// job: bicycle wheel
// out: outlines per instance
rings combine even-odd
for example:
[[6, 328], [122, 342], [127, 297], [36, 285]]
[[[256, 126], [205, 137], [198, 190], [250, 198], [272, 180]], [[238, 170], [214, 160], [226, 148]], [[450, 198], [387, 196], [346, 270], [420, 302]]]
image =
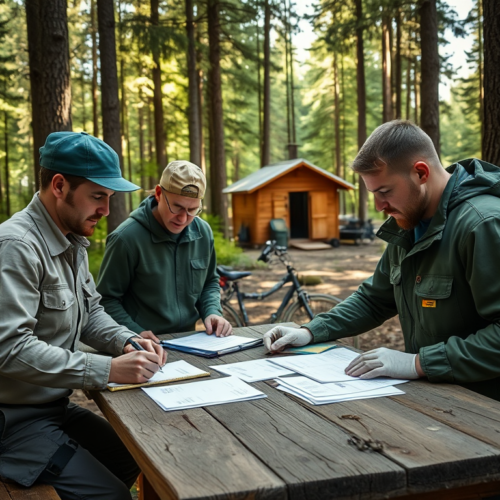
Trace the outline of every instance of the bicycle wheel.
[[[312, 311], [314, 316], [323, 312], [327, 312], [342, 301], [338, 298], [331, 295], [323, 294], [308, 294], [309, 305]], [[294, 322], [300, 325], [309, 322], [310, 320], [309, 316], [302, 303], [296, 300], [292, 304], [285, 312], [283, 319], [284, 322]]]
[[233, 328], [238, 327], [242, 327], [244, 326], [238, 314], [234, 308], [228, 304], [222, 304], [223, 316], [231, 325]]

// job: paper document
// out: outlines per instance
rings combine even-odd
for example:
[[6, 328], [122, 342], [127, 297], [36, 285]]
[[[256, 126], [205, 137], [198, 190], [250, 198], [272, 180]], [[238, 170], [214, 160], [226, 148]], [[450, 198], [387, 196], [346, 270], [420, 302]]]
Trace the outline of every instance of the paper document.
[[276, 388], [281, 391], [298, 397], [313, 405], [318, 405], [327, 404], [345, 401], [366, 399], [391, 396], [402, 395], [406, 393], [392, 386], [376, 389], [370, 391], [360, 392], [341, 398], [333, 398], [329, 400], [323, 399], [317, 399], [312, 397], [308, 397], [298, 392], [296, 392], [287, 386], [279, 385]]
[[209, 367], [227, 375], [235, 376], [247, 382], [255, 382], [293, 374], [294, 372], [272, 363], [266, 359], [259, 359], [249, 361], [211, 366]]
[[318, 354], [338, 347], [337, 345], [329, 343], [320, 343], [318, 344], [312, 344], [304, 346], [296, 347], [289, 347], [283, 350], [280, 354]]
[[128, 384], [108, 383], [107, 388], [112, 391], [138, 387], [165, 383], [207, 376], [210, 376], [210, 373], [202, 370], [182, 360], [177, 362], [167, 363], [163, 368], [163, 373], [159, 371], [154, 374], [148, 381], [142, 384]]
[[206, 357], [213, 357], [262, 345], [262, 339], [255, 339], [232, 335], [227, 337], [216, 337], [215, 334], [209, 335], [203, 332], [181, 338], [172, 340], [162, 341], [161, 343], [164, 347], [189, 353]]
[[367, 380], [361, 380], [346, 382], [327, 383], [323, 384], [302, 376], [279, 378], [275, 379], [280, 385], [299, 395], [317, 403], [323, 402], [327, 403], [341, 401], [348, 399], [356, 399], [358, 395], [364, 396], [377, 393], [380, 389], [391, 392], [394, 385], [405, 383], [408, 380], [392, 379], [388, 378]]
[[228, 403], [259, 399], [267, 397], [265, 394], [236, 377], [224, 377], [219, 379], [160, 387], [142, 388], [142, 390], [158, 404], [165, 411], [179, 410]]
[[352, 377], [345, 374], [345, 369], [353, 359], [359, 356], [359, 354], [348, 349], [344, 348], [336, 348], [320, 354], [315, 354], [304, 356], [303, 355], [269, 358], [271, 362], [315, 380], [322, 383], [352, 381], [359, 381], [359, 377]]

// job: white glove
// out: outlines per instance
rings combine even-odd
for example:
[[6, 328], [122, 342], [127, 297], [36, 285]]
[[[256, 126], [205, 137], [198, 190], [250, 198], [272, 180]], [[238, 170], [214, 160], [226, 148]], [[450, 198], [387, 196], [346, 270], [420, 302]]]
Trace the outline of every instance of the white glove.
[[410, 354], [382, 347], [363, 353], [352, 361], [345, 370], [345, 374], [363, 379], [371, 379], [377, 377], [387, 377], [403, 379], [415, 379], [419, 378], [416, 368], [416, 354]]
[[268, 351], [276, 352], [281, 351], [289, 345], [294, 346], [303, 346], [308, 344], [314, 339], [312, 334], [307, 328], [294, 328], [279, 326], [278, 325], [263, 335], [263, 339], [264, 345]]

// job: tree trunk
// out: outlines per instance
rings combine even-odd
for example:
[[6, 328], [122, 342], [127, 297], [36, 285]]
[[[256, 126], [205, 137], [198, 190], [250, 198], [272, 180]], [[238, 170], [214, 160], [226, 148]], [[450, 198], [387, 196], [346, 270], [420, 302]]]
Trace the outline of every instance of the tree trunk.
[[264, 67], [263, 100], [263, 140], [261, 162], [261, 167], [263, 167], [270, 164], [270, 91], [271, 93], [270, 84], [270, 26], [271, 10], [269, 0], [265, 0], [264, 27]]
[[44, 143], [46, 138], [51, 132], [68, 130], [72, 129], [71, 114], [71, 97], [67, 17], [65, 0], [56, 0], [49, 2], [34, 0], [26, 0], [26, 8], [30, 71], [30, 79], [32, 106], [32, 121], [34, 145], [35, 178], [36, 188], [39, 189], [39, 149]]
[[10, 188], [10, 167], [9, 163], [8, 132], [8, 116], [6, 111], [4, 111], [4, 139], [5, 161], [5, 181], [6, 203], [6, 214], [9, 219], [11, 215]]
[[500, 165], [500, 124], [499, 120], [500, 112], [500, 11], [498, 8], [498, 2], [494, 0], [483, 0], [483, 14], [484, 22], [483, 26], [484, 46], [484, 132], [482, 146], [482, 158], [487, 161], [496, 165]]
[[[119, 157], [120, 165], [123, 174], [123, 163], [120, 124], [120, 105], [119, 101], [115, 33], [114, 0], [97, 0], [97, 4], [99, 39], [99, 46], [101, 65], [101, 99], [103, 134], [103, 140], [115, 150]], [[112, 232], [122, 222], [127, 218], [124, 193], [118, 193], [110, 199], [110, 213], [107, 219], [108, 233]]]
[[402, 17], [401, 10], [398, 10], [396, 20], [396, 42], [395, 65], [395, 90], [396, 98], [395, 115], [396, 119], [401, 119], [402, 113], [402, 57], [401, 50], [402, 52], [401, 41], [401, 27]]
[[384, 12], [382, 19], [382, 72], [383, 106], [383, 122], [387, 122], [393, 119], [391, 77], [391, 47], [390, 40], [391, 18]]
[[188, 119], [189, 133], [190, 161], [196, 165], [201, 166], [201, 149], [198, 94], [198, 75], [196, 67], [196, 59], [195, 32], [193, 16], [193, 0], [185, 0], [186, 24], [186, 28], [188, 41], [187, 60], [188, 84]]
[[207, 10], [209, 46], [209, 71], [208, 78], [209, 112], [210, 150], [210, 165], [211, 205], [213, 214], [220, 217], [225, 235], [228, 236], [227, 203], [226, 198], [221, 191], [226, 187], [227, 181], [224, 134], [220, 57], [220, 24], [219, 11], [220, 5], [219, 0], [208, 0]]
[[152, 109], [153, 101], [151, 97], [147, 97], [147, 112], [148, 134], [148, 160], [149, 164], [148, 173], [148, 183], [149, 189], [152, 189], [159, 180], [156, 175], [156, 171], [154, 175], [152, 174], [151, 167], [154, 163], [154, 139], [153, 141], [154, 131], [153, 118], [151, 110]]
[[[204, 101], [203, 90], [204, 85], [203, 84], [204, 75], [203, 70], [201, 67], [202, 57], [202, 52], [198, 48], [196, 51], [196, 57], [198, 69], [197, 72], [197, 81], [198, 103], [198, 114], [199, 134], [200, 162], [200, 166], [205, 174], [206, 176], [206, 163], [205, 154], [203, 118]], [[199, 45], [200, 43], [200, 31], [199, 27], [196, 31], [196, 37]]]
[[480, 130], [481, 144], [483, 143], [484, 129], [484, 95], [483, 74], [484, 70], [483, 57], [483, 30], [482, 25], [483, 21], [482, 0], [477, 0], [477, 12], [478, 16], [477, 20], [478, 32], [478, 55], [479, 93], [479, 114]]
[[[162, 97], [161, 80], [160, 49], [157, 41], [153, 40], [152, 45], [153, 68], [152, 75], [154, 90], [153, 98], [154, 106], [155, 144], [158, 179], [159, 179], [167, 163], [165, 140], [164, 118]], [[159, 0], [151, 0], [150, 4], [151, 8], [151, 22], [152, 26], [157, 28], [159, 25]]]
[[262, 101], [262, 94], [261, 71], [261, 62], [260, 41], [260, 37], [259, 20], [260, 16], [258, 13], [256, 23], [256, 39], [257, 61], [257, 88], [258, 110], [259, 141], [259, 157], [262, 163], [263, 147], [263, 142]]
[[97, 138], [99, 135], [98, 100], [98, 68], [97, 45], [97, 30], [95, 16], [95, 0], [91, 0], [91, 24], [92, 46], [92, 91], [93, 113], [93, 135]]
[[406, 120], [410, 120], [411, 100], [411, 68], [412, 64], [411, 55], [411, 30], [408, 35], [408, 42], [406, 62], [406, 117], [405, 115]]
[[[298, 154], [298, 150], [296, 134], [295, 110], [294, 87], [294, 59], [293, 50], [292, 35], [290, 23], [288, 23], [288, 40], [289, 50], [290, 72], [290, 95], [291, 117], [291, 122], [292, 140], [293, 146], [291, 150], [290, 158], [293, 159], [297, 158]], [[291, 3], [289, 7], [291, 15]]]
[[339, 86], [338, 69], [337, 52], [335, 49], [333, 60], [334, 94], [334, 118], [335, 140], [335, 162], [336, 172], [337, 176], [342, 177], [342, 172], [341, 170], [342, 166], [341, 162], [340, 133], [340, 109]]
[[[367, 133], [366, 130], [366, 91], [364, 61], [363, 30], [362, 21], [363, 23], [362, 0], [355, 0], [356, 6], [356, 15], [358, 25], [356, 29], [356, 43], [357, 65], [357, 96], [358, 118], [358, 151], [366, 140]], [[358, 217], [363, 224], [367, 218], [367, 207], [368, 193], [365, 185], [363, 181], [359, 179], [358, 216]]]
[[439, 156], [440, 153], [439, 109], [439, 79], [440, 65], [438, 49], [438, 23], [436, 5], [436, 0], [424, 0], [420, 8], [421, 52], [421, 113], [420, 126], [431, 138]]
[[138, 128], [139, 150], [139, 161], [140, 169], [141, 187], [143, 188], [141, 191], [141, 199], [144, 199], [145, 195], [145, 190], [148, 185], [147, 177], [145, 172], [144, 143], [144, 110], [143, 101], [142, 90], [139, 90], [139, 96], [138, 119]]

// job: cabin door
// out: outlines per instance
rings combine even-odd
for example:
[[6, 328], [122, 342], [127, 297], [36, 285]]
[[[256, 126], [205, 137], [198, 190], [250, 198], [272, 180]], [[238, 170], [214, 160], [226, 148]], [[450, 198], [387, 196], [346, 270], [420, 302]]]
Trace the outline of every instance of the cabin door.
[[328, 239], [328, 192], [313, 191], [309, 192], [310, 222], [309, 226], [310, 230], [310, 239]]

